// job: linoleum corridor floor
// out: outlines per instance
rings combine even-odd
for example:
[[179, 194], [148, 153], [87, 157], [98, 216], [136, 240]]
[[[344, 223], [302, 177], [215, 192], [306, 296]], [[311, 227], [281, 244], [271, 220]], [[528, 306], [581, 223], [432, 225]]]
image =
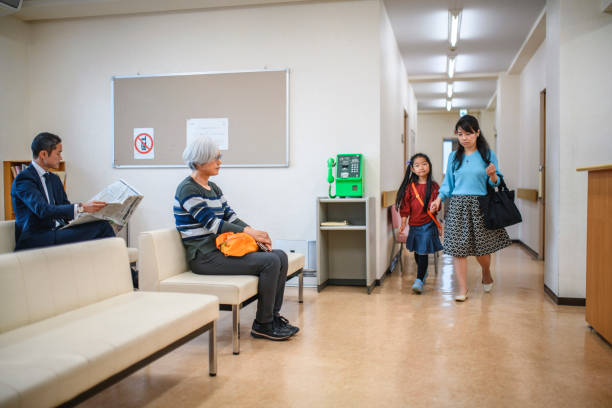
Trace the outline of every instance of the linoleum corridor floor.
[[520, 247], [514, 245], [497, 254], [493, 260], [494, 290], [483, 294], [478, 264], [470, 258], [468, 276], [469, 300], [456, 304], [453, 297], [454, 281], [451, 258], [441, 257], [438, 276], [431, 265], [423, 296], [412, 294], [411, 288], [415, 275], [415, 265], [411, 256], [405, 256], [404, 274], [400, 274], [399, 267], [369, 296], [364, 288], [329, 286], [318, 294], [315, 289], [305, 289], [303, 305], [297, 304], [297, 288], [287, 288], [283, 314], [302, 329], [291, 341], [279, 343], [251, 338], [249, 333], [256, 306], [254, 302], [241, 313], [241, 355], [232, 355], [231, 312], [221, 312], [218, 324], [218, 376], [208, 377], [208, 337], [206, 333], [172, 352], [83, 403], [83, 407], [383, 407], [612, 407], [612, 347], [590, 330], [585, 320], [585, 307], [556, 306], [543, 292], [543, 263], [534, 260]]

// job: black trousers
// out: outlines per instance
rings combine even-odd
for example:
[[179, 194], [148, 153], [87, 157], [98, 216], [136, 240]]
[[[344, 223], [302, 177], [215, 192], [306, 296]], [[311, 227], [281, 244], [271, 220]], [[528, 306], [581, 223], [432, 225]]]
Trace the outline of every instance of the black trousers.
[[104, 238], [116, 236], [110, 224], [106, 221], [98, 221], [82, 224], [64, 229], [56, 229], [44, 231], [28, 232], [22, 234], [16, 245], [15, 250], [19, 250], [65, 244]]
[[227, 257], [219, 251], [214, 251], [203, 255], [199, 252], [194, 260], [189, 263], [193, 273], [207, 275], [254, 275], [259, 277], [258, 290], [258, 301], [256, 319], [258, 323], [269, 323], [273, 321], [273, 316], [279, 315], [282, 306], [288, 267], [288, 259], [286, 253], [281, 250], [273, 250], [269, 252], [253, 252], [241, 257]]

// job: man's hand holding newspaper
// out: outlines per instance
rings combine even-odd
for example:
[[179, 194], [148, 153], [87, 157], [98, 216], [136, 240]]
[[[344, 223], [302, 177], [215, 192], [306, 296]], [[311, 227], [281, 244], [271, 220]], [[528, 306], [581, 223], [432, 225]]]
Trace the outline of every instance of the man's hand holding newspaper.
[[103, 220], [109, 221], [113, 224], [117, 231], [127, 224], [130, 217], [142, 199], [144, 197], [122, 179], [108, 186], [95, 196], [86, 204], [92, 206], [91, 210], [98, 210], [92, 213], [86, 208], [84, 209], [88, 212], [83, 213], [62, 228], [69, 228], [73, 226], [85, 223]]

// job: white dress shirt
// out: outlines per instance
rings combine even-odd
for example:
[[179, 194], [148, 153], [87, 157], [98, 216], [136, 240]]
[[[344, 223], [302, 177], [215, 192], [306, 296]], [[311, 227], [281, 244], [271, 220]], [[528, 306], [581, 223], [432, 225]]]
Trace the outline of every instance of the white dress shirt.
[[[36, 170], [38, 174], [45, 193], [46, 198], [48, 203], [51, 204], [48, 193], [47, 189], [46, 182], [44, 175], [49, 172], [45, 171], [39, 164], [32, 160], [32, 164]], [[78, 216], [78, 204], [74, 204], [74, 218], [75, 220]], [[56, 227], [59, 226], [59, 222], [56, 219]]]

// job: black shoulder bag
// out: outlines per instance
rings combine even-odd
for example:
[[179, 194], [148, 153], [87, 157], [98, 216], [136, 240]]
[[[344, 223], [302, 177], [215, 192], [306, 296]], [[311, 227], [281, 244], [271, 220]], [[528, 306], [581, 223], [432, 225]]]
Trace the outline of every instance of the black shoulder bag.
[[478, 197], [479, 205], [483, 215], [485, 227], [491, 230], [510, 226], [522, 222], [522, 218], [520, 213], [514, 202], [515, 192], [508, 189], [502, 176], [498, 175], [500, 182], [496, 191], [489, 183], [488, 177], [486, 182], [488, 194], [485, 196]]

